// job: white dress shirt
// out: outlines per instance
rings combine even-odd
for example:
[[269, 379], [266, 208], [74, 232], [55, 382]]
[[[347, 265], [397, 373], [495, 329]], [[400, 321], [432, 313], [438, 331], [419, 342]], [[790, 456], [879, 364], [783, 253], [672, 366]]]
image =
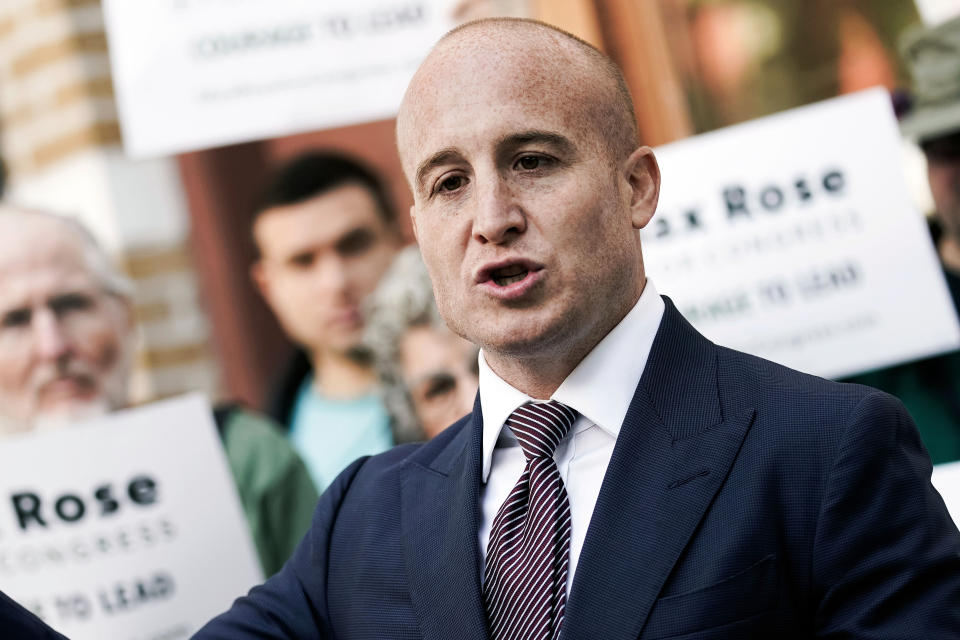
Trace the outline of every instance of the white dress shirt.
[[[555, 451], [554, 457], [568, 494], [571, 513], [570, 561], [566, 587], [568, 596], [595, 503], [622, 424], [645, 366], [665, 305], [648, 278], [639, 300], [621, 321], [594, 348], [567, 377], [551, 398], [578, 411], [580, 415]], [[525, 468], [525, 458], [514, 435], [503, 423], [516, 408], [533, 399], [506, 382], [490, 369], [481, 350], [479, 357], [479, 389], [483, 420], [482, 517], [479, 535], [480, 548], [485, 559], [492, 521]]]

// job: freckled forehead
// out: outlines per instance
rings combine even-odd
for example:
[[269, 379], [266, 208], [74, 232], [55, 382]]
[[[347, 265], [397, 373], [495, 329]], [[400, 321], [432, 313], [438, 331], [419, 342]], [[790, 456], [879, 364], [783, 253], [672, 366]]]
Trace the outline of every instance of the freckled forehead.
[[398, 144], [405, 169], [409, 171], [414, 156], [429, 152], [425, 147], [431, 142], [450, 135], [485, 135], [498, 126], [506, 129], [512, 126], [535, 128], [535, 123], [554, 123], [575, 133], [592, 128], [590, 103], [596, 98], [596, 82], [591, 82], [581, 53], [557, 39], [554, 34], [515, 29], [487, 32], [478, 30], [456, 35], [436, 48], [417, 72], [406, 94], [398, 120]]

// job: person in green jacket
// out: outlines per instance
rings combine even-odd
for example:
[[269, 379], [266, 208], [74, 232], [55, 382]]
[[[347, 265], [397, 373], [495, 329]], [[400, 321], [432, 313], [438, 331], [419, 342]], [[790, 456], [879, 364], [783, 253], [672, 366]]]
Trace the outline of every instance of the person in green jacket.
[[[52, 214], [0, 205], [0, 436], [44, 426], [64, 426], [78, 419], [96, 416], [126, 406], [134, 333], [132, 284], [118, 271], [90, 233], [76, 221]], [[318, 497], [305, 466], [276, 426], [267, 418], [235, 406], [216, 410], [215, 415], [231, 471], [265, 575], [273, 574], [284, 564], [307, 529]]]
[[215, 414], [229, 464], [264, 572], [268, 576], [279, 570], [290, 556], [309, 527], [318, 498], [317, 490], [303, 462], [284, 436], [275, 422], [263, 415], [235, 405], [216, 408]]

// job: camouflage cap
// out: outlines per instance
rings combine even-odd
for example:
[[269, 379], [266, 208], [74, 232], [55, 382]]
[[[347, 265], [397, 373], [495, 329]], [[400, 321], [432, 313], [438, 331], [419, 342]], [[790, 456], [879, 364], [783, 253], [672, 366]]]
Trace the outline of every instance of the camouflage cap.
[[904, 134], [915, 138], [920, 142], [954, 133], [960, 130], [960, 16], [933, 27], [918, 28], [906, 33], [901, 43], [901, 53], [910, 70], [913, 80], [914, 105], [901, 121], [901, 129]]

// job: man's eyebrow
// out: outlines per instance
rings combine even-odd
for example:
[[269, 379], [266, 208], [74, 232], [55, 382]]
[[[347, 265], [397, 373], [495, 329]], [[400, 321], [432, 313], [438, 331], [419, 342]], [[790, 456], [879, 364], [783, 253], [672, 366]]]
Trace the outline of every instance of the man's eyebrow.
[[[554, 132], [541, 130], [528, 130], [506, 135], [497, 140], [496, 147], [499, 149], [510, 148], [532, 143], [538, 143], [552, 146], [567, 154], [575, 154], [576, 148], [572, 141], [560, 134]], [[425, 176], [435, 167], [448, 163], [455, 159], [462, 158], [462, 154], [456, 149], [451, 146], [440, 150], [418, 165], [415, 176], [415, 184], [419, 189]]]
[[502, 137], [497, 143], [497, 149], [510, 148], [526, 144], [535, 143], [543, 144], [555, 147], [565, 153], [572, 154], [575, 152], [576, 148], [573, 142], [561, 134], [549, 131], [537, 130], [530, 130], [511, 134]]
[[419, 188], [425, 176], [429, 171], [438, 166], [447, 163], [456, 158], [462, 157], [461, 155], [455, 148], [445, 148], [433, 154], [419, 165], [416, 172], [415, 185]]
[[28, 305], [16, 305], [1, 309], [0, 310], [0, 322], [5, 324], [15, 319], [21, 319], [28, 321], [32, 313], [32, 308]]
[[426, 382], [432, 382], [441, 381], [446, 382], [451, 380], [455, 380], [455, 376], [445, 369], [441, 368], [423, 373], [412, 379], [409, 384], [409, 388], [414, 388]]
[[334, 243], [334, 247], [339, 250], [349, 247], [359, 241], [365, 241], [374, 237], [374, 231], [366, 226], [359, 226], [349, 230], [338, 237]]

